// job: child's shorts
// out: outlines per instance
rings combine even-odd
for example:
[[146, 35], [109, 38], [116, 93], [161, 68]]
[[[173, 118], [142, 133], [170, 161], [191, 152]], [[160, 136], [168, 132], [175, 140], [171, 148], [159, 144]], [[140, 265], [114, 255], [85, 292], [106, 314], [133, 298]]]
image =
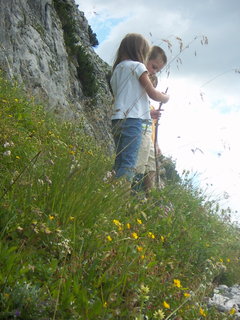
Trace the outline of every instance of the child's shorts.
[[138, 154], [138, 157], [136, 167], [136, 173], [138, 174], [142, 174], [146, 173], [150, 171], [156, 171], [156, 166], [155, 155], [154, 144], [152, 140], [152, 132], [151, 130], [147, 130], [145, 131], [144, 131], [142, 136], [142, 140]]

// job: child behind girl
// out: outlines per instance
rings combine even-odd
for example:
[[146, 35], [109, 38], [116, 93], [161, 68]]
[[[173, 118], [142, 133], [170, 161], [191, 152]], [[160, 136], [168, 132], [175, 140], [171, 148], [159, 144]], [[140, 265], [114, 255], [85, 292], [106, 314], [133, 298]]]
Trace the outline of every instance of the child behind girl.
[[116, 155], [114, 167], [116, 174], [116, 178], [125, 177], [130, 183], [134, 176], [137, 157], [142, 137], [142, 121], [151, 120], [149, 108], [149, 97], [156, 101], [166, 103], [170, 97], [166, 94], [162, 93], [154, 88], [149, 78], [147, 69], [145, 65], [150, 51], [150, 47], [148, 42], [141, 34], [130, 33], [125, 36], [121, 42], [116, 55], [116, 59], [113, 68], [112, 76], [110, 81], [114, 97], [114, 107], [112, 119], [112, 128], [116, 151]]
[[[156, 173], [156, 161], [158, 161], [161, 153], [158, 143], [155, 138], [156, 126], [157, 121], [160, 116], [160, 111], [155, 109], [150, 102], [150, 113], [153, 121], [143, 123], [142, 143], [139, 149], [137, 162], [136, 165], [136, 172], [137, 174], [134, 178], [135, 190], [139, 190], [144, 189], [147, 195], [150, 190], [155, 187]], [[151, 49], [146, 66], [149, 74], [149, 77], [154, 87], [156, 88], [158, 83], [158, 79], [156, 75], [159, 72], [163, 69], [167, 62], [167, 57], [164, 51], [161, 47], [157, 46], [153, 46]]]

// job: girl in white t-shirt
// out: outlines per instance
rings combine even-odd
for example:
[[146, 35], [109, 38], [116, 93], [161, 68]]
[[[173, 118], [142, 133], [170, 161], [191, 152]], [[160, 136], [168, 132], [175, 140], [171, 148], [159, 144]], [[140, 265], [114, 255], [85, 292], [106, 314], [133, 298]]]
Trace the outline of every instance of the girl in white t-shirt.
[[124, 177], [131, 182], [135, 173], [135, 169], [138, 151], [140, 146], [142, 134], [142, 123], [151, 119], [149, 108], [149, 97], [154, 100], [165, 103], [169, 100], [169, 96], [155, 89], [152, 84], [149, 78], [147, 69], [145, 65], [150, 49], [148, 42], [141, 34], [130, 33], [125, 36], [121, 42], [117, 53], [115, 62], [113, 66], [113, 73], [110, 81], [114, 97], [114, 108], [112, 118], [112, 128], [114, 140], [116, 148], [116, 155], [114, 167], [117, 178]]

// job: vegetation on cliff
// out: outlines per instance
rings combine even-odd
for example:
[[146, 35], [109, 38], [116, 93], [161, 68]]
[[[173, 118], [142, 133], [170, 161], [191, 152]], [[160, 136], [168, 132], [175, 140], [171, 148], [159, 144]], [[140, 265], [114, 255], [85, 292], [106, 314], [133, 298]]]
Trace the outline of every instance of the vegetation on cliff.
[[1, 77], [0, 82], [0, 198], [0, 319], [85, 319], [147, 319], [182, 319], [186, 320], [201, 319], [230, 319], [234, 317], [234, 309], [228, 314], [220, 314], [212, 308], [207, 308], [205, 297], [209, 295], [216, 281], [230, 285], [239, 280], [239, 269], [240, 237], [238, 228], [229, 222], [226, 212], [220, 212], [217, 203], [207, 200], [207, 195], [193, 185], [187, 175], [183, 176], [180, 182], [170, 182], [162, 190], [152, 193], [147, 201], [128, 194], [123, 181], [114, 181], [108, 173], [111, 169], [112, 159], [106, 156], [102, 147], [98, 146], [93, 139], [85, 135], [80, 123], [58, 122], [45, 113], [42, 106], [35, 104], [33, 98], [24, 96], [18, 88]]
[[[77, 71], [78, 77], [82, 85], [83, 92], [85, 96], [93, 98], [96, 93], [98, 89], [98, 85], [96, 80], [95, 73], [94, 63], [91, 58], [91, 57], [87, 51], [88, 48], [83, 46], [79, 41], [79, 31], [77, 25], [77, 21], [74, 20], [74, 14], [72, 14], [72, 6], [68, 2], [61, 0], [54, 0], [53, 3], [62, 25], [63, 32], [65, 44], [69, 54], [69, 56], [77, 65]], [[88, 26], [88, 33], [90, 45], [94, 47], [98, 45], [98, 41], [96, 37], [96, 34], [92, 32], [91, 26]]]

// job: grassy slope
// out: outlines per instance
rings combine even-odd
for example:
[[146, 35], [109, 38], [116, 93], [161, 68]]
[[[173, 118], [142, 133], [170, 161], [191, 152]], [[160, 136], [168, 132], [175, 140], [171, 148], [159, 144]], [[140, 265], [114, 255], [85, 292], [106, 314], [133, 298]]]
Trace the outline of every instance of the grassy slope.
[[95, 319], [142, 319], [145, 314], [151, 319], [231, 319], [231, 315], [222, 315], [206, 308], [204, 297], [209, 294], [216, 279], [231, 285], [239, 280], [238, 259], [240, 247], [238, 230], [225, 219], [226, 213], [218, 214], [215, 203], [205, 202], [203, 191], [195, 189], [186, 178], [181, 184], [169, 185], [159, 192], [153, 192], [149, 200], [144, 202], [128, 195], [124, 183], [106, 178], [106, 173], [111, 169], [112, 159], [104, 155], [103, 149], [83, 133], [80, 123], [59, 123], [45, 114], [42, 106], [36, 105], [32, 98], [24, 96], [18, 88], [0, 78], [0, 187], [0, 249], [0, 319]]

